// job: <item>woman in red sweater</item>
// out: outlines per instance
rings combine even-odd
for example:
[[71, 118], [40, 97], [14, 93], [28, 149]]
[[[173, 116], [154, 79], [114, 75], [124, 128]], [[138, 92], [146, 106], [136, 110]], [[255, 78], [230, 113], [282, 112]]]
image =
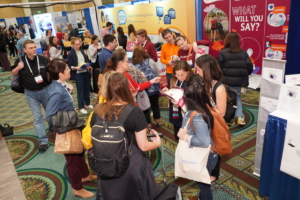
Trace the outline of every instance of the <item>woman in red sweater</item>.
[[181, 35], [179, 36], [177, 36], [175, 40], [175, 44], [180, 48], [178, 51], [178, 59], [181, 60], [187, 61], [187, 62], [191, 67], [193, 70], [195, 63], [195, 57], [197, 53], [198, 49], [197, 45], [202, 45], [209, 46], [210, 41], [206, 40], [202, 40], [194, 42], [193, 44], [189, 44], [186, 37]]
[[128, 57], [124, 51], [115, 51], [110, 59], [108, 59], [108, 61], [106, 65], [105, 72], [112, 70], [122, 73], [128, 78], [130, 84], [130, 88], [132, 92], [138, 91], [142, 91], [146, 89], [155, 83], [159, 83], [161, 78], [162, 77], [156, 77], [144, 83], [139, 84], [134, 81], [131, 76], [127, 73], [126, 73], [128, 69], [129, 63]]

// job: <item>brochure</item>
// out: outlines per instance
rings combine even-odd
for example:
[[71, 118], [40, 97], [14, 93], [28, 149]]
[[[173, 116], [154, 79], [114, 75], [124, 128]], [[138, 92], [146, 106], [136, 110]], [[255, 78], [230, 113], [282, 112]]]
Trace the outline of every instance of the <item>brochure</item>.
[[91, 63], [85, 63], [80, 65], [82, 66], [79, 68], [86, 68], [87, 66], [91, 66], [93, 64]]
[[172, 101], [177, 102], [178, 106], [180, 106], [185, 113], [187, 110], [186, 105], [185, 107], [185, 102], [183, 94], [184, 94], [184, 90], [182, 88], [174, 87], [169, 90], [165, 92], [164, 92], [160, 90], [161, 94], [162, 94]]

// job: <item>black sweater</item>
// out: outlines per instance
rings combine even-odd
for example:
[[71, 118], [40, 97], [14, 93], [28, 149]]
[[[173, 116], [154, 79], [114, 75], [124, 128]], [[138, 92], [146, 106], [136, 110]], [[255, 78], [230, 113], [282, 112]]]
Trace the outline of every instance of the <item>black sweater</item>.
[[218, 61], [221, 69], [222, 69], [223, 73], [223, 75], [222, 79], [223, 83], [230, 86], [243, 87], [247, 87], [249, 83], [249, 78], [247, 76], [251, 74], [253, 70], [253, 66], [247, 53], [243, 50], [240, 52], [236, 53], [232, 53], [228, 51], [228, 48], [224, 48], [219, 54], [217, 58]]

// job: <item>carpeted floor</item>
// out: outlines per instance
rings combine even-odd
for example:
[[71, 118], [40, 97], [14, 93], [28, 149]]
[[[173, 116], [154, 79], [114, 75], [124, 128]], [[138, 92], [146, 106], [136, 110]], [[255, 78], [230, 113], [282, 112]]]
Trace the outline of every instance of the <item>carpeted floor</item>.
[[[25, 194], [27, 199], [33, 200], [60, 199], [81, 199], [79, 198], [74, 198], [66, 172], [64, 156], [53, 153], [53, 140], [50, 139], [50, 148], [44, 153], [39, 153], [37, 139], [33, 124], [33, 118], [24, 95], [12, 92], [9, 87], [11, 78], [11, 74], [6, 72], [0, 72], [0, 124], [8, 123], [16, 128], [14, 128], [16, 135], [5, 138], [8, 147]], [[231, 154], [222, 156], [221, 171], [220, 179], [213, 183], [212, 187], [215, 200], [221, 200], [264, 199], [258, 195], [259, 178], [253, 175], [253, 165], [255, 154], [257, 111], [259, 96], [258, 91], [249, 90], [243, 97], [244, 109], [247, 125], [243, 126], [235, 126], [231, 128], [233, 151]], [[165, 164], [167, 179], [167, 183], [176, 183], [180, 185], [185, 200], [189, 196], [197, 195], [199, 190], [195, 182], [180, 178], [175, 179], [174, 174], [174, 154], [177, 144], [175, 141], [171, 125], [168, 121], [167, 100], [164, 98], [160, 98], [160, 102], [163, 126], [157, 130], [164, 134], [164, 147], [163, 152], [165, 159]], [[162, 153], [160, 149], [151, 152], [151, 160], [158, 185], [163, 182], [162, 169]], [[96, 182], [88, 182], [83, 186], [89, 190], [95, 192], [96, 186]], [[80, 114], [80, 117], [86, 119], [89, 114]], [[76, 104], [77, 104], [76, 91], [73, 95]]]

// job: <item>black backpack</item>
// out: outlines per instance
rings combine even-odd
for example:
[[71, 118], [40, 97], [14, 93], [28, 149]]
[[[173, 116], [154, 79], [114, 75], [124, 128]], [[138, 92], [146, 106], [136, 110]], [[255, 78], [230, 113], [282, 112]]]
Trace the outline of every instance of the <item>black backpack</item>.
[[93, 147], [88, 150], [88, 158], [89, 164], [92, 170], [94, 170], [101, 179], [114, 179], [122, 176], [126, 171], [129, 165], [129, 157], [131, 153], [131, 147], [134, 139], [134, 135], [129, 146], [128, 139], [126, 135], [126, 131], [124, 127], [124, 123], [128, 117], [135, 107], [129, 104], [122, 110], [118, 120], [107, 121], [102, 119], [96, 114], [92, 117], [96, 117], [97, 121], [92, 127], [92, 131], [91, 135]]
[[224, 87], [225, 87], [227, 95], [227, 104], [225, 116], [223, 118], [225, 119], [226, 123], [230, 123], [233, 118], [234, 120], [235, 114], [235, 112], [237, 108], [237, 92], [231, 88], [230, 88], [226, 85], [220, 80], [214, 85], [212, 93], [212, 97], [216, 104], [216, 90], [222, 83]]

